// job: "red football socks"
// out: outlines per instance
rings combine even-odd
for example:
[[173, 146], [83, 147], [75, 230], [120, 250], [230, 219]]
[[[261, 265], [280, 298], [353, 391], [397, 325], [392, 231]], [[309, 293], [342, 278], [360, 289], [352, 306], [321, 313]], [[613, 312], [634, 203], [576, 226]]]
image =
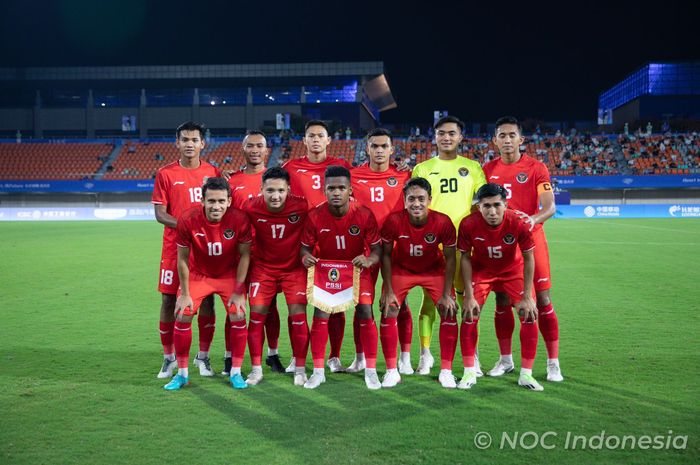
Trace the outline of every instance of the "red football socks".
[[515, 325], [515, 320], [511, 306], [496, 306], [494, 317], [495, 330], [501, 355], [510, 355], [512, 352], [512, 337]]
[[214, 314], [210, 315], [205, 315], [199, 314], [198, 317], [199, 341], [199, 351], [202, 352], [210, 352], [209, 351], [214, 335], [216, 323], [216, 317]]
[[397, 345], [399, 337], [399, 331], [397, 325], [397, 318], [385, 318], [383, 315], [380, 321], [380, 335], [382, 350], [386, 363], [386, 369], [397, 369]]
[[251, 312], [249, 322], [247, 340], [248, 338], [249, 353], [252, 366], [261, 366], [262, 353], [264, 338], [264, 330], [266, 327], [266, 320], [268, 315], [255, 312]]
[[281, 324], [276, 300], [276, 297], [271, 303], [268, 310], [267, 318], [265, 321], [265, 331], [268, 342], [268, 347], [272, 349], [277, 349], [279, 340]]
[[545, 342], [548, 358], [553, 359], [558, 358], [559, 346], [559, 334], [558, 319], [551, 302], [546, 306], [542, 307], [538, 307], [538, 320], [540, 331]]
[[478, 339], [478, 318], [475, 318], [472, 323], [462, 322], [461, 326], [460, 343], [463, 361], [463, 366], [466, 368], [473, 368], [475, 364], [475, 355]]
[[451, 370], [456, 348], [458, 336], [458, 324], [455, 317], [441, 319], [439, 337], [441, 360], [441, 369]]
[[406, 302], [404, 302], [401, 307], [397, 317], [398, 331], [398, 337], [401, 348], [401, 352], [411, 352], [411, 346], [413, 330], [413, 322], [411, 310]]
[[228, 354], [232, 352], [231, 336], [231, 322], [228, 317], [227, 317], [225, 321], [225, 350]]
[[[290, 338], [295, 359], [296, 366], [301, 368], [305, 365], [308, 352], [309, 342], [309, 332], [306, 315], [305, 313], [301, 313], [297, 314], [291, 315], [288, 318], [290, 328]], [[325, 343], [324, 345], [324, 353], [325, 351]]]
[[189, 355], [192, 338], [192, 326], [191, 322], [186, 323], [182, 322], [176, 322], [174, 325], [174, 333], [173, 335], [175, 352], [178, 365], [178, 368], [188, 368], [189, 360]]
[[365, 355], [366, 368], [371, 369], [375, 369], [378, 349], [378, 334], [376, 324], [373, 318], [360, 320], [360, 334]]
[[313, 319], [310, 337], [310, 342], [314, 368], [324, 368], [326, 348], [329, 336], [329, 319], [314, 317]]
[[240, 368], [243, 361], [247, 339], [247, 329], [245, 320], [239, 321], [231, 321], [231, 330], [230, 334], [232, 350], [232, 368]]
[[362, 340], [360, 336], [360, 321], [356, 313], [353, 319], [353, 337], [355, 345], [355, 353], [363, 353], [364, 351], [362, 343]]
[[330, 351], [329, 358], [339, 358], [343, 340], [346, 321], [344, 313], [334, 313], [336, 314], [331, 314], [328, 320], [328, 331], [330, 342]]
[[521, 358], [521, 367], [527, 369], [532, 369], [537, 350], [538, 338], [537, 322], [525, 323], [523, 322], [523, 318], [520, 318], [521, 325], [520, 330]]
[[166, 355], [173, 354], [175, 350], [173, 344], [173, 335], [175, 322], [167, 322], [159, 321], [159, 329], [161, 341], [163, 348], [163, 353]]

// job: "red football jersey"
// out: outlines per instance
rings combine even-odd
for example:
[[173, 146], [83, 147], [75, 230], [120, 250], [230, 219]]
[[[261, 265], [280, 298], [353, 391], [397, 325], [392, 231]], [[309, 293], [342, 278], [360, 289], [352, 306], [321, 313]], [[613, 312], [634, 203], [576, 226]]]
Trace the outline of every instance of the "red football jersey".
[[[207, 162], [201, 162], [199, 167], [194, 169], [183, 168], [177, 160], [161, 168], [157, 172], [151, 202], [156, 205], [164, 205], [168, 214], [178, 219], [188, 209], [201, 203], [202, 195], [202, 187], [207, 178], [220, 176], [219, 170]], [[173, 228], [165, 227], [163, 237], [163, 259], [175, 259], [177, 255], [176, 241], [178, 232]]]
[[496, 279], [514, 279], [523, 276], [523, 260], [521, 252], [534, 249], [535, 245], [529, 228], [518, 216], [514, 211], [506, 210], [503, 222], [497, 227], [490, 227], [480, 213], [476, 212], [466, 217], [461, 221], [458, 232], [458, 249], [463, 253], [471, 253], [471, 259], [474, 282], [486, 282]]
[[216, 223], [209, 222], [206, 218], [203, 207], [199, 206], [188, 210], [178, 219], [177, 235], [177, 246], [190, 248], [190, 271], [210, 277], [217, 278], [229, 276], [235, 277], [239, 255], [238, 250], [239, 243], [250, 243], [252, 239], [250, 223], [245, 213], [237, 209], [229, 208], [220, 222]]
[[258, 173], [252, 174], [247, 174], [242, 170], [230, 176], [229, 183], [231, 187], [232, 199], [232, 205], [236, 208], [243, 209], [249, 199], [259, 196], [261, 193], [262, 177], [264, 170]]
[[381, 172], [372, 171], [368, 164], [364, 164], [351, 170], [352, 178], [353, 197], [363, 205], [371, 209], [374, 214], [380, 229], [391, 212], [404, 210], [403, 191], [403, 186], [411, 177], [410, 171], [401, 172], [391, 165], [387, 171]]
[[411, 225], [408, 212], [404, 210], [390, 214], [382, 229], [381, 236], [383, 241], [394, 243], [392, 258], [392, 274], [428, 274], [432, 275], [444, 273], [445, 261], [443, 253], [439, 245], [454, 247], [456, 243], [456, 231], [450, 218], [445, 214], [435, 211], [429, 210], [427, 224], [420, 226]]
[[283, 165], [283, 168], [287, 170], [290, 176], [290, 184], [291, 194], [306, 198], [310, 208], [314, 208], [327, 200], [325, 196], [324, 187], [324, 177], [325, 171], [328, 166], [337, 165], [343, 166], [349, 169], [352, 167], [344, 160], [339, 158], [327, 157], [322, 163], [312, 163], [305, 155], [304, 157], [290, 160]]
[[308, 214], [308, 206], [306, 200], [300, 197], [288, 195], [284, 209], [280, 212], [269, 212], [262, 196], [251, 199], [247, 202], [244, 209], [247, 213], [254, 232], [254, 240], [253, 255], [256, 264], [261, 263], [267, 269], [288, 272], [302, 266], [299, 255], [301, 234]]
[[[527, 155], [523, 154], [518, 162], [511, 164], [504, 163], [501, 157], [496, 158], [483, 166], [487, 182], [497, 183], [506, 188], [508, 192], [507, 200], [509, 208], [521, 211], [529, 215], [533, 215], [539, 211], [539, 196], [541, 192], [552, 190], [549, 172], [546, 166], [541, 162]], [[536, 228], [541, 228], [543, 224], [537, 224]]]
[[349, 210], [343, 217], [339, 218], [332, 215], [327, 204], [321, 204], [310, 211], [305, 225], [301, 240], [302, 244], [311, 248], [318, 246], [318, 258], [337, 260], [350, 260], [364, 253], [366, 247], [378, 244], [381, 239], [379, 235], [377, 223], [370, 209], [351, 201]]

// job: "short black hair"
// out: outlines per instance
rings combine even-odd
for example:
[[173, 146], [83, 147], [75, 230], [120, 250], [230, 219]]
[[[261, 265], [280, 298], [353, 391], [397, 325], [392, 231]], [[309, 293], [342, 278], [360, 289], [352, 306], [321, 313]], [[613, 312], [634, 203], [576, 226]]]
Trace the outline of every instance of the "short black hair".
[[404, 185], [403, 190], [404, 198], [407, 194], [408, 190], [412, 187], [418, 187], [426, 190], [429, 196], [432, 196], [432, 189], [431, 184], [424, 178], [420, 177], [416, 177], [411, 179]]
[[222, 177], [209, 177], [205, 182], [202, 188], [202, 199], [204, 199], [208, 190], [224, 190], [227, 192], [227, 196], [231, 198], [231, 189], [228, 181]]
[[244, 141], [248, 136], [255, 135], [259, 135], [266, 139], [266, 136], [264, 132], [259, 130], [247, 130], [243, 139]]
[[330, 177], [344, 177], [351, 181], [351, 175], [349, 170], [343, 166], [337, 165], [331, 165], [326, 168], [324, 175], [324, 181]]
[[443, 125], [449, 123], [455, 123], [460, 128], [460, 132], [463, 132], [465, 128], [465, 123], [458, 118], [454, 116], [449, 116], [449, 115], [441, 118], [435, 123], [434, 128], [436, 130]]
[[199, 123], [192, 121], [187, 121], [178, 126], [176, 130], [176, 139], [179, 139], [180, 135], [182, 131], [199, 131], [200, 137], [202, 139], [204, 139], [205, 133], [205, 124]]
[[329, 130], [328, 126], [325, 122], [321, 120], [314, 119], [307, 122], [304, 127], [304, 132], [308, 131], [309, 127], [314, 126], [320, 126], [324, 128], [326, 130], [327, 134], [329, 134]]
[[512, 116], [504, 116], [497, 119], [495, 129], [495, 133], [498, 134], [498, 128], [503, 125], [508, 124], [512, 124], [517, 126], [519, 134], [522, 135], [523, 133], [522, 126], [518, 120], [518, 119]]
[[284, 179], [289, 185], [290, 179], [289, 173], [282, 167], [277, 166], [269, 168], [263, 173], [262, 178], [262, 183], [264, 184], [266, 180], [271, 179]]
[[368, 132], [366, 137], [368, 142], [371, 137], [382, 136], [387, 136], [392, 143], [393, 143], [393, 139], [392, 135], [390, 131], [384, 128], [378, 127], [380, 128], [375, 128], [371, 130]]
[[507, 197], [507, 191], [504, 187], [499, 184], [493, 183], [487, 183], [478, 189], [476, 196], [477, 200], [480, 201], [484, 198], [488, 197], [499, 196], [505, 201]]

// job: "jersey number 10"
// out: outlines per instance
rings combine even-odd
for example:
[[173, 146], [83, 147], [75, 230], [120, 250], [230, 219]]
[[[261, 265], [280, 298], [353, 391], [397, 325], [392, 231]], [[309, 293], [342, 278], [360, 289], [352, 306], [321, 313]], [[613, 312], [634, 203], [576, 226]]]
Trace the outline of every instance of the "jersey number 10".
[[220, 242], [209, 242], [207, 243], [208, 249], [208, 255], [211, 256], [217, 256], [222, 255], [222, 243]]

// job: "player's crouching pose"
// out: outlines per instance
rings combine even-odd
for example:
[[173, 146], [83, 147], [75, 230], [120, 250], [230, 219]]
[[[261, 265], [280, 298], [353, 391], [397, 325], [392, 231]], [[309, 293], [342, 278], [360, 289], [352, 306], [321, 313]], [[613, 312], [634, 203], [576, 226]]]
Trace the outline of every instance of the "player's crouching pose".
[[384, 283], [384, 294], [382, 300], [382, 314], [380, 334], [387, 368], [382, 387], [394, 387], [401, 379], [397, 367], [397, 344], [398, 340], [397, 317], [399, 306], [413, 287], [421, 286], [437, 307], [441, 317], [440, 333], [441, 369], [438, 379], [444, 388], [455, 388], [456, 384], [451, 368], [456, 348], [458, 333], [453, 284], [456, 265], [456, 234], [454, 225], [448, 215], [428, 209], [431, 201], [431, 185], [425, 178], [417, 177], [407, 182], [404, 188], [405, 210], [391, 214], [384, 223], [382, 230], [383, 249], [382, 260], [382, 272]]
[[251, 229], [247, 216], [239, 210], [231, 208], [231, 193], [229, 183], [223, 177], [208, 178], [202, 189], [202, 207], [194, 207], [185, 212], [179, 220], [177, 227], [178, 260], [177, 265], [180, 282], [180, 292], [175, 306], [176, 320], [174, 335], [174, 343], [179, 372], [164, 388], [168, 390], [178, 390], [188, 383], [188, 369], [189, 353], [192, 337], [191, 322], [204, 298], [218, 293], [226, 307], [231, 324], [232, 362], [230, 380], [233, 387], [238, 389], [248, 387], [241, 375], [241, 366], [245, 351], [247, 333], [245, 317], [245, 280], [248, 270], [250, 258]]
[[[326, 201], [310, 211], [302, 237], [301, 257], [303, 265], [308, 268], [313, 266], [321, 259], [352, 261], [353, 266], [361, 268], [359, 291], [359, 301], [355, 308], [360, 320], [360, 333], [366, 361], [365, 380], [368, 389], [381, 389], [381, 384], [376, 373], [376, 363], [378, 340], [377, 328], [372, 315], [374, 288], [369, 269], [380, 261], [381, 243], [375, 218], [371, 210], [355, 202], [349, 202], [352, 191], [350, 170], [341, 166], [329, 166], [326, 170], [324, 178]], [[315, 307], [310, 341], [314, 367], [313, 373], [303, 387], [311, 389], [316, 388], [325, 381], [324, 361], [329, 333], [329, 314]], [[371, 250], [369, 256], [364, 255], [365, 249]], [[312, 255], [316, 247], [317, 255]]]
[[259, 384], [263, 377], [261, 364], [264, 334], [263, 330], [270, 306], [280, 288], [284, 294], [289, 311], [290, 329], [290, 336], [295, 363], [294, 385], [303, 386], [306, 380], [305, 366], [308, 349], [309, 333], [306, 315], [306, 271], [299, 261], [299, 244], [308, 209], [306, 199], [289, 194], [289, 174], [283, 168], [275, 167], [266, 170], [262, 176], [262, 196], [250, 199], [244, 208], [255, 231], [253, 253], [249, 283], [250, 315], [248, 339], [252, 370], [247, 379], [247, 383], [251, 385]]
[[520, 316], [521, 326], [520, 332], [522, 365], [518, 385], [540, 392], [544, 389], [531, 375], [537, 348], [537, 309], [533, 298], [532, 279], [534, 271], [534, 242], [528, 226], [513, 210], [506, 210], [507, 190], [498, 184], [489, 183], [481, 187], [476, 194], [479, 212], [464, 218], [460, 223], [458, 235], [458, 247], [461, 252], [461, 271], [465, 286], [463, 305], [463, 318], [460, 341], [464, 365], [464, 375], [457, 388], [468, 389], [475, 385], [477, 379], [474, 366], [474, 358], [478, 336], [478, 322], [480, 310], [491, 291], [507, 293]]

